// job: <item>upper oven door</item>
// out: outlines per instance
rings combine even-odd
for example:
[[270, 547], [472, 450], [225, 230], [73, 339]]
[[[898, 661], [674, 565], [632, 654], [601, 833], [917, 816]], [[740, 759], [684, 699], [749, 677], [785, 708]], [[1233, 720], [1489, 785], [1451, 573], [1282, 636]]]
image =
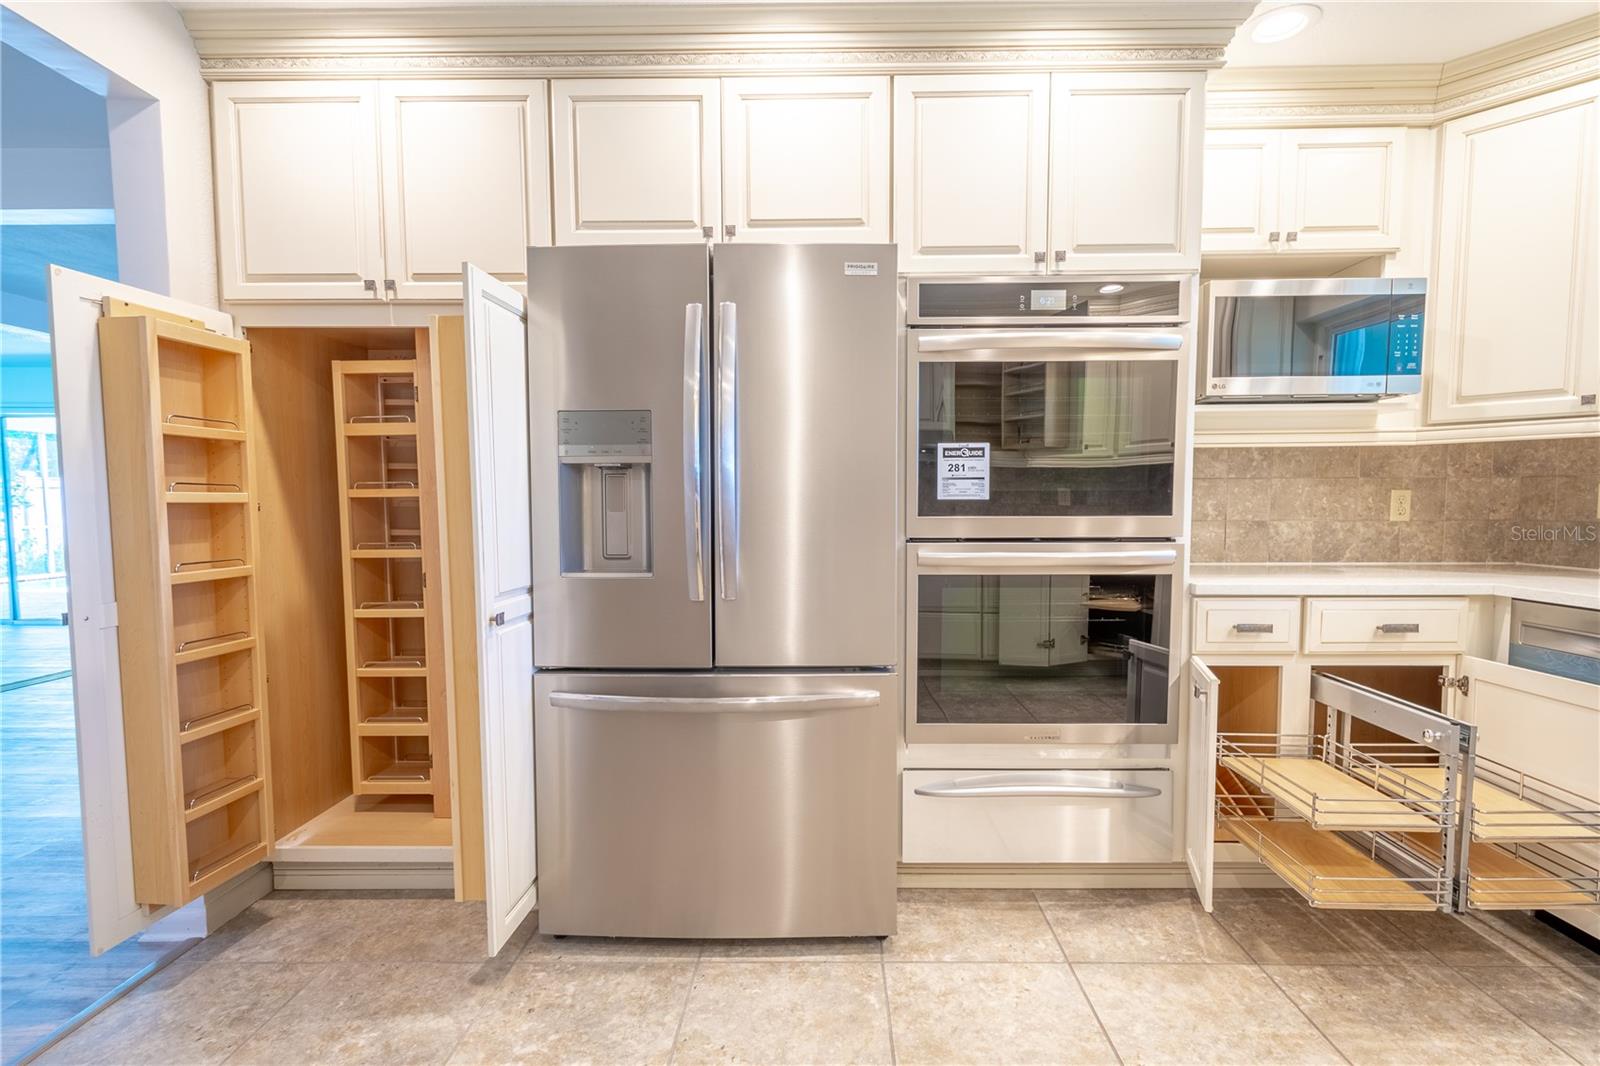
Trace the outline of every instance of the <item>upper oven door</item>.
[[1188, 344], [1184, 328], [1038, 328], [1034, 329], [914, 329], [908, 331], [907, 476], [908, 535], [913, 538], [1175, 538], [1181, 534], [1186, 461]]
[[907, 550], [908, 643], [907, 738], [909, 743], [1019, 743], [1077, 745], [1166, 744], [1176, 739], [1176, 675], [1169, 656], [1181, 643], [1183, 545], [1172, 543], [970, 543], [912, 543]]

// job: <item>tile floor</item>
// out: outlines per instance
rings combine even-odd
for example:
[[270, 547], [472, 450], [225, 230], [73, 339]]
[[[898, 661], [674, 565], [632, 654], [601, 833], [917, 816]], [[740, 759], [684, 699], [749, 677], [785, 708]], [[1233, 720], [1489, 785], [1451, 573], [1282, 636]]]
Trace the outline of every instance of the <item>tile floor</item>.
[[499, 958], [481, 959], [482, 909], [420, 894], [277, 894], [266, 899], [43, 1056], [47, 1063], [733, 1063], [1208, 1063], [1600, 1064], [1600, 958], [1522, 914], [1467, 921], [1436, 915], [1391, 916], [1311, 911], [1285, 892], [1223, 892], [1213, 916], [1180, 891], [902, 890], [898, 934], [886, 941], [675, 942], [556, 939], [539, 935], [533, 918]]

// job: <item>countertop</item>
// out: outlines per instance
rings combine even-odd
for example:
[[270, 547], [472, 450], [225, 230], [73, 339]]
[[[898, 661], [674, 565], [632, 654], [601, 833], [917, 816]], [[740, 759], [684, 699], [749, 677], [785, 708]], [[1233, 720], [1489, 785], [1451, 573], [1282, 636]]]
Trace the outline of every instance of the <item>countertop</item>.
[[1406, 596], [1496, 596], [1595, 609], [1600, 609], [1600, 573], [1582, 570], [1510, 564], [1305, 564], [1195, 564], [1190, 567], [1190, 592], [1204, 596], [1286, 596], [1309, 595]]

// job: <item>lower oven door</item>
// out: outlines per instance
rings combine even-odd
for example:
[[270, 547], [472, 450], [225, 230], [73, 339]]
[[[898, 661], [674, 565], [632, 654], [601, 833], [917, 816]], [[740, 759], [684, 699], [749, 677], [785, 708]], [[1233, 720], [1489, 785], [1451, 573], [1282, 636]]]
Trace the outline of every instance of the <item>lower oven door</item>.
[[972, 543], [913, 542], [907, 550], [908, 644], [907, 738], [909, 743], [1160, 744], [1176, 740], [1177, 677], [1169, 666], [1169, 651], [1180, 644], [1182, 545], [1170, 543]]
[[899, 677], [893, 673], [860, 671], [829, 674], [638, 674], [542, 672], [535, 675], [536, 794], [540, 932], [556, 934], [700, 938], [863, 936], [892, 934], [895, 927], [895, 712], [899, 704]]

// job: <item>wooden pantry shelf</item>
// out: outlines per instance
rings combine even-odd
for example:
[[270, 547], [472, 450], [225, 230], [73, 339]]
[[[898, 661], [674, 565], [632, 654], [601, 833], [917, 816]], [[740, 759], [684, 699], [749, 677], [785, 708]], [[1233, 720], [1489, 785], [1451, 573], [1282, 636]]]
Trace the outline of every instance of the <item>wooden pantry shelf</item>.
[[168, 420], [163, 422], [161, 429], [163, 436], [229, 442], [236, 442], [245, 440], [244, 432], [240, 429], [194, 423], [174, 422], [169, 420], [176, 416], [168, 416]]
[[213, 642], [173, 651], [173, 660], [176, 665], [184, 665], [231, 654], [235, 652], [252, 649], [257, 646], [257, 640], [254, 636], [236, 636], [228, 639], [210, 638]]
[[415, 421], [393, 422], [347, 422], [342, 426], [344, 435], [354, 437], [416, 437], [419, 430]]
[[1314, 829], [1305, 822], [1223, 816], [1219, 821], [1235, 838], [1314, 907], [1430, 911], [1441, 907], [1437, 893], [1443, 890], [1443, 880], [1404, 879], [1334, 833]]
[[218, 782], [184, 795], [185, 822], [193, 822], [260, 790], [263, 785], [262, 778], [253, 774]]
[[[1433, 788], [1420, 788], [1411, 793], [1418, 798], [1404, 801], [1385, 794], [1321, 759], [1307, 756], [1290, 757], [1253, 754], [1219, 739], [1220, 763], [1242, 782], [1269, 794], [1282, 806], [1318, 830], [1375, 831], [1436, 831], [1441, 825], [1442, 799]], [[1431, 805], [1419, 810], [1419, 804]]]
[[[1507, 843], [1541, 841], [1563, 841], [1600, 843], [1600, 802], [1573, 796], [1563, 799], [1552, 785], [1549, 792], [1538, 791], [1538, 782], [1531, 796], [1526, 792], [1520, 796], [1488, 778], [1492, 777], [1509, 783], [1535, 781], [1513, 771], [1497, 772], [1497, 764], [1480, 758], [1480, 772], [1474, 779], [1471, 796], [1471, 836], [1474, 841]], [[1410, 774], [1437, 788], [1443, 786], [1444, 770], [1436, 766], [1407, 770]]]
[[241, 725], [259, 720], [259, 713], [254, 706], [245, 705], [216, 711], [206, 715], [184, 720], [180, 723], [179, 736], [181, 743], [188, 744], [225, 731]]
[[168, 579], [171, 585], [178, 586], [228, 580], [252, 576], [255, 568], [247, 563], [233, 566], [175, 570]]

